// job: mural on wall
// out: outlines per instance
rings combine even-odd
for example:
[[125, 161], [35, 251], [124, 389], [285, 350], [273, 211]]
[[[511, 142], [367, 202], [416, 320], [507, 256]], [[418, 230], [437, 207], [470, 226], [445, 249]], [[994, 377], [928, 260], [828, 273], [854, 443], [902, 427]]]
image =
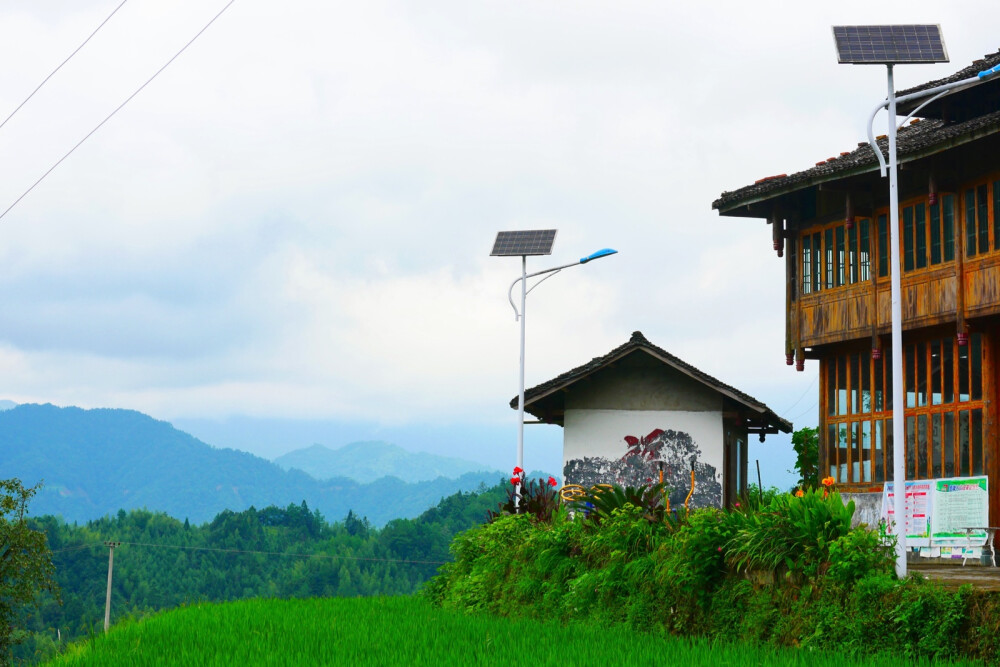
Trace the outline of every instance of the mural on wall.
[[613, 483], [624, 486], [636, 486], [658, 482], [661, 463], [664, 482], [668, 489], [671, 506], [681, 506], [691, 489], [691, 476], [692, 464], [695, 475], [695, 489], [690, 501], [690, 507], [721, 506], [722, 490], [716, 467], [702, 460], [700, 450], [690, 434], [683, 431], [657, 429], [642, 437], [628, 435], [624, 437], [624, 453], [617, 459], [598, 456], [586, 456], [566, 461], [563, 472], [565, 483], [589, 487], [599, 483]]

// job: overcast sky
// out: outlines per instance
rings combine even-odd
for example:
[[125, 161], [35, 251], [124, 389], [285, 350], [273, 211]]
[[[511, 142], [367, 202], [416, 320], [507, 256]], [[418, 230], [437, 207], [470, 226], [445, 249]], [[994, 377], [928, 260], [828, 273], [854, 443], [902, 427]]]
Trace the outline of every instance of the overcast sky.
[[[553, 256], [529, 259], [531, 270], [567, 262], [606, 246], [620, 250], [616, 256], [564, 272], [530, 294], [528, 312], [527, 385], [535, 385], [624, 343], [634, 329], [680, 358], [763, 401], [798, 427], [816, 425], [816, 363], [797, 374], [783, 359], [783, 264], [771, 249], [770, 229], [763, 221], [721, 218], [709, 207], [718, 195], [766, 176], [805, 169], [862, 141], [867, 113], [885, 96], [885, 68], [837, 65], [830, 25], [865, 23], [941, 23], [952, 63], [898, 67], [898, 89], [953, 72], [998, 47], [996, 2], [691, 2], [635, 1], [359, 2], [238, 0], [190, 48], [0, 221], [0, 399], [136, 409], [161, 419], [201, 424], [237, 419], [366, 424], [396, 432], [510, 432], [510, 439], [481, 452], [468, 443], [438, 448], [470, 458], [514, 461], [514, 413], [506, 405], [517, 389], [518, 326], [505, 296], [520, 260], [487, 256], [498, 229], [558, 228]], [[225, 0], [128, 0], [118, 13], [0, 132], [0, 211], [7, 206], [154, 73], [225, 5]], [[120, 0], [6, 0], [0, 11], [0, 120], [16, 107], [116, 6]], [[247, 447], [267, 455], [306, 444], [290, 441]], [[750, 453], [769, 452], [788, 445], [778, 441]]]

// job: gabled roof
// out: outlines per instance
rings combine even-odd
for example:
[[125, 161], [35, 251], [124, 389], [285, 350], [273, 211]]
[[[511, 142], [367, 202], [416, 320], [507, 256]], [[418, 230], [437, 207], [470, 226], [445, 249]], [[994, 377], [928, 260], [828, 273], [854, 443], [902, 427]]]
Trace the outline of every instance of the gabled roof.
[[[763, 403], [744, 393], [712, 377], [648, 341], [641, 332], [635, 331], [629, 341], [606, 354], [525, 391], [525, 411], [544, 421], [548, 421], [543, 412], [534, 410], [541, 401], [630, 355], [639, 352], [648, 354], [663, 363], [699, 382], [740, 406], [755, 417], [753, 421], [766, 433], [792, 432], [792, 423], [777, 415]], [[510, 402], [512, 408], [517, 409], [518, 398], [514, 397]]]
[[[897, 135], [897, 160], [901, 164], [923, 158], [1000, 132], [1000, 76], [996, 79], [946, 97], [921, 111], [922, 119], [900, 129]], [[862, 174], [877, 172], [879, 165], [876, 155], [867, 142], [860, 142], [855, 149], [819, 162], [813, 167], [793, 174], [768, 177], [733, 191], [723, 192], [711, 206], [724, 215], [761, 217], [763, 212], [740, 208], [828, 182]], [[1000, 52], [990, 55], [949, 77], [896, 93], [900, 96], [938, 85], [971, 77], [982, 71], [1000, 63]], [[888, 139], [883, 136], [878, 143], [885, 156], [888, 152]], [[914, 108], [900, 105], [898, 111], [904, 115]], [[933, 117], [940, 114], [945, 119]]]

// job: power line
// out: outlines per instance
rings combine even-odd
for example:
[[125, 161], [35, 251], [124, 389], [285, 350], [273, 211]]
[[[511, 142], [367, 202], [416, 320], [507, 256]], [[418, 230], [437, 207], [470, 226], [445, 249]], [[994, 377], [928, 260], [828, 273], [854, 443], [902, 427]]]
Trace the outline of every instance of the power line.
[[793, 422], [800, 417], [818, 408], [818, 403], [816, 403], [792, 419]]
[[188, 42], [162, 66], [144, 83], [126, 99], [54, 164], [5, 210], [0, 215], [0, 221], [26, 196], [67, 158], [129, 102], [161, 73], [213, 24], [236, 0], [230, 0], [189, 42]]
[[74, 547], [70, 547], [54, 550], [50, 550], [50, 554], [64, 553], [86, 549], [95, 547], [99, 546], [103, 546], [103, 543], [88, 543], [86, 544], [78, 545]]
[[128, 0], [123, 0], [74, 51], [45, 78], [3, 121], [0, 125], [1, 130], [7, 123], [47, 82], [94, 37], [97, 33], [118, 11]]
[[796, 401], [780, 414], [786, 414], [798, 404], [812, 388], [818, 380], [818, 374], [817, 374]]
[[344, 556], [325, 554], [292, 553], [234, 549], [211, 548], [207, 547], [194, 547], [179, 545], [168, 545], [132, 542], [121, 542], [120, 544], [133, 546], [216, 552], [240, 554], [254, 554], [274, 556], [311, 558], [322, 558], [334, 560], [338, 559], [360, 561], [375, 562], [441, 565], [447, 563], [443, 561], [437, 561], [364, 557]]
[[[115, 541], [120, 545], [198, 551], [238, 554], [250, 554], [272, 556], [308, 558], [317, 558], [335, 560], [349, 560], [367, 562], [375, 562], [438, 565], [446, 564], [446, 561], [439, 561], [408, 559], [400, 559], [365, 557], [324, 554], [294, 553], [252, 550], [202, 547], [121, 541]], [[76, 551], [89, 548], [106, 546], [105, 542], [95, 542], [57, 550], [50, 551], [52, 554]]]

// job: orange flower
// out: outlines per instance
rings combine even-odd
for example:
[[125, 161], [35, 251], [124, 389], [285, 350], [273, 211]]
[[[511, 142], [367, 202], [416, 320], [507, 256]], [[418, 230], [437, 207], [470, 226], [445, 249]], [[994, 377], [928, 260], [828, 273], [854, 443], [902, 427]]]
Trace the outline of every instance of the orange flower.
[[828, 487], [833, 485], [835, 483], [835, 479], [833, 476], [829, 476], [821, 480], [821, 484]]
[[804, 493], [802, 489], [798, 489], [795, 493], [795, 496], [798, 497], [803, 497], [804, 495]]

